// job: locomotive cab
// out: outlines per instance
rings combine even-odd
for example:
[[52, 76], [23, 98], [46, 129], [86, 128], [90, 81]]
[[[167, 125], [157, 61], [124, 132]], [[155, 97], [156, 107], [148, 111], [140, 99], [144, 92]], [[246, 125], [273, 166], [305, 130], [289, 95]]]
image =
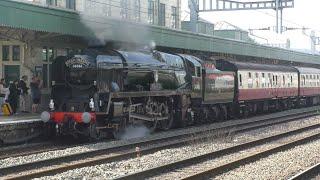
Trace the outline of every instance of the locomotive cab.
[[182, 54], [178, 54], [185, 59], [185, 63], [187, 75], [186, 76], [186, 80], [188, 83], [190, 87], [189, 87], [191, 90], [191, 97], [194, 98], [201, 98], [202, 96], [202, 84], [203, 84], [202, 80], [202, 76], [203, 72], [202, 71], [203, 69], [201, 63], [202, 61], [198, 58], [194, 56]]

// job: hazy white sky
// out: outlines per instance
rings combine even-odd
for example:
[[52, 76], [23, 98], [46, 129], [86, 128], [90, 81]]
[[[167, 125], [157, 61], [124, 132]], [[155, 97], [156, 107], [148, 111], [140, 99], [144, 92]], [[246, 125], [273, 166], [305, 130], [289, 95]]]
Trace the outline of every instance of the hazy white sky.
[[[215, 23], [221, 21], [226, 21], [239, 27], [243, 29], [256, 28], [270, 27], [274, 27], [276, 23], [275, 12], [274, 10], [249, 10], [247, 11], [232, 11], [220, 12], [200, 13], [200, 17], [211, 22]], [[284, 9], [283, 14], [283, 26], [290, 27], [301, 27], [303, 26], [315, 30], [316, 34], [320, 36], [320, 0], [295, 0], [294, 8]], [[288, 31], [280, 36], [270, 31], [254, 31], [254, 34], [265, 37], [269, 40], [269, 43], [285, 42], [285, 39], [288, 38], [291, 40], [291, 47], [298, 49], [310, 49], [310, 38], [303, 34], [301, 30], [297, 30], [295, 31]], [[182, 0], [182, 11], [189, 11], [188, 4], [188, 0]], [[185, 12], [186, 13], [182, 13], [182, 19], [189, 20], [189, 15]], [[307, 30], [306, 33], [310, 35], [310, 30]], [[320, 49], [318, 46], [317, 49]]]

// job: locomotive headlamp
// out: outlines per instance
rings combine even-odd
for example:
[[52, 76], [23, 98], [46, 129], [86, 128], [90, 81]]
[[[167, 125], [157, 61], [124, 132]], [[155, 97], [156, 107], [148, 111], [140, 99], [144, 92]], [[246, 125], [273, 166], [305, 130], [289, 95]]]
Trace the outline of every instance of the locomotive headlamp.
[[49, 106], [50, 110], [54, 110], [54, 103], [53, 99], [50, 99], [50, 101]]
[[55, 81], [53, 81], [51, 83], [53, 87], [55, 85]]
[[94, 108], [94, 103], [93, 98], [91, 98], [89, 103], [89, 107], [91, 108], [92, 111]]
[[93, 83], [95, 87], [97, 85], [97, 81], [95, 81]]
[[47, 122], [50, 120], [51, 116], [49, 112], [45, 111], [41, 113], [41, 120], [46, 123]]
[[90, 113], [86, 112], [85, 111], [82, 115], [82, 121], [85, 123], [90, 123], [91, 119], [92, 118]]

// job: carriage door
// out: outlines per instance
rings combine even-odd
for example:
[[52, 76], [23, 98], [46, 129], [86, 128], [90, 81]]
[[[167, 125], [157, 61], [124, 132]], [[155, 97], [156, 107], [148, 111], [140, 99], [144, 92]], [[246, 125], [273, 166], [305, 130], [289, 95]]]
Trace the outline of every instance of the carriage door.
[[277, 91], [276, 93], [277, 86], [276, 82], [277, 76], [275, 73], [271, 73], [271, 80], [272, 78], [271, 83], [272, 81], [271, 86], [271, 92], [272, 98], [275, 97], [276, 97], [276, 95]]

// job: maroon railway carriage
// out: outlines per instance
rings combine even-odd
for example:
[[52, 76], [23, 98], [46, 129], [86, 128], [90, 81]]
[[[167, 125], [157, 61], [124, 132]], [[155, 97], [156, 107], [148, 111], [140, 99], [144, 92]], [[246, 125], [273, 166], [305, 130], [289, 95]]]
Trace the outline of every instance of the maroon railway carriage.
[[294, 106], [297, 100], [299, 89], [298, 90], [299, 81], [298, 76], [298, 72], [296, 68], [278, 65], [270, 65], [249, 63], [237, 62], [232, 62], [224, 60], [217, 60], [217, 69], [231, 71], [235, 72], [235, 103], [238, 107], [241, 114], [246, 115], [250, 113], [254, 114], [258, 112], [268, 111], [270, 109], [275, 109], [279, 110], [288, 108]]
[[296, 68], [299, 72], [299, 91], [300, 105], [315, 105], [320, 103], [320, 69], [312, 68], [300, 67], [296, 67]]

